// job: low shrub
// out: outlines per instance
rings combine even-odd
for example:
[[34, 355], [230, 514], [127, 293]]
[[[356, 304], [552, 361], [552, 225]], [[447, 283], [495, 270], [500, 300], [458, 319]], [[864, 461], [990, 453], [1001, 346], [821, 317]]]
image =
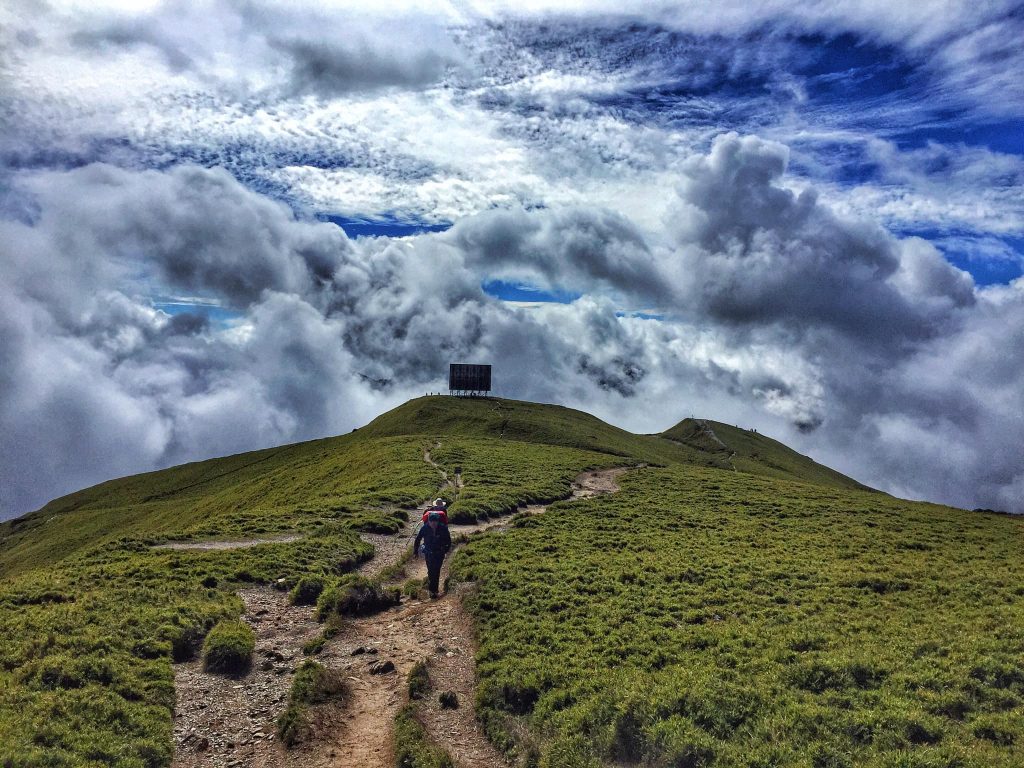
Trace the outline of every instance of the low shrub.
[[199, 626], [186, 627], [175, 624], [166, 624], [158, 628], [157, 635], [158, 639], [171, 643], [171, 656], [174, 662], [183, 662], [192, 659], [203, 640], [203, 627]]
[[449, 523], [459, 525], [469, 525], [477, 522], [478, 516], [476, 512], [470, 511], [465, 509], [455, 508], [449, 512]]
[[239, 674], [249, 670], [255, 645], [255, 635], [250, 626], [243, 621], [235, 620], [224, 620], [214, 626], [207, 636], [203, 646], [203, 658], [204, 668], [208, 671], [227, 674]]
[[337, 672], [311, 660], [306, 660], [299, 667], [293, 679], [286, 708], [277, 719], [278, 736], [286, 747], [291, 747], [307, 739], [310, 733], [309, 710], [311, 706], [329, 701], [343, 702], [348, 699], [349, 692], [343, 677]]
[[409, 579], [404, 582], [401, 588], [402, 595], [412, 598], [418, 597], [423, 590], [425, 585], [423, 579]]
[[309, 656], [316, 655], [322, 652], [323, 649], [326, 644], [327, 639], [322, 633], [303, 644], [302, 651], [304, 655]]
[[424, 698], [430, 689], [431, 684], [427, 667], [426, 661], [421, 660], [415, 664], [409, 674], [408, 681], [408, 692], [410, 700], [418, 700]]
[[454, 768], [454, 763], [450, 755], [443, 749], [429, 742], [423, 725], [418, 721], [413, 705], [408, 704], [396, 713], [394, 735], [396, 765], [400, 768]]
[[289, 594], [289, 603], [296, 605], [312, 605], [316, 603], [324, 588], [324, 580], [322, 576], [318, 574], [314, 574], [301, 577]]
[[362, 576], [349, 575], [325, 588], [317, 601], [317, 616], [320, 621], [326, 620], [331, 614], [358, 616], [375, 613], [398, 604], [401, 596], [398, 587], [386, 587], [377, 582], [371, 581]]
[[447, 709], [457, 709], [459, 706], [457, 695], [451, 691], [444, 691], [439, 694], [439, 702], [442, 708]]

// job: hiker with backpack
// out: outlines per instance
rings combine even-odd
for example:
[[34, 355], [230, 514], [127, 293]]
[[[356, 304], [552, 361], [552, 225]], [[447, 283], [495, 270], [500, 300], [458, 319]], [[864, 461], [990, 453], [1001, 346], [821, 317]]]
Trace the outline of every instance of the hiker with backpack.
[[451, 547], [451, 539], [446, 522], [442, 522], [442, 512], [435, 510], [427, 510], [426, 521], [417, 534], [414, 545], [414, 555], [418, 556], [422, 550], [427, 566], [430, 597], [435, 600], [438, 596], [440, 572], [444, 559]]

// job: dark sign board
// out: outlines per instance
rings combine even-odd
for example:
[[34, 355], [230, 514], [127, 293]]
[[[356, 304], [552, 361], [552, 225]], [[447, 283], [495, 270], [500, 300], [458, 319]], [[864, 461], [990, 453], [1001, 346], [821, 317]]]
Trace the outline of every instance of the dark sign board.
[[450, 364], [449, 385], [449, 390], [453, 392], [489, 392], [491, 388], [491, 365], [457, 364]]

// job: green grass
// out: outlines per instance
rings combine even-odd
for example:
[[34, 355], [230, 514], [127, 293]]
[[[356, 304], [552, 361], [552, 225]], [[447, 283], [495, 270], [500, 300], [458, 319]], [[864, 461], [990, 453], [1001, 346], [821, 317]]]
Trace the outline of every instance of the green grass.
[[53, 568], [25, 573], [0, 584], [0, 765], [116, 766], [120, 768], [168, 766], [171, 756], [174, 697], [172, 662], [197, 655], [204, 637], [218, 621], [237, 618], [243, 607], [234, 590], [239, 586], [284, 580], [290, 587], [304, 570], [342, 573], [370, 554], [370, 548], [347, 530], [326, 531], [303, 541], [228, 551], [154, 551], [142, 542], [128, 540], [108, 544]]
[[424, 728], [417, 718], [415, 709], [411, 704], [407, 704], [396, 714], [395, 725], [394, 747], [397, 768], [454, 768], [454, 763], [448, 753], [443, 749], [430, 743]]
[[309, 574], [301, 577], [297, 582], [289, 594], [289, 602], [294, 605], [314, 605], [324, 590], [326, 580], [323, 574]]
[[320, 594], [316, 602], [316, 614], [319, 621], [325, 621], [334, 616], [361, 616], [373, 614], [399, 604], [401, 593], [398, 587], [384, 585], [380, 582], [355, 575], [348, 575], [328, 584]]
[[421, 660], [414, 665], [408, 676], [408, 696], [410, 700], [419, 700], [424, 698], [431, 689], [432, 685], [429, 675], [427, 664], [425, 660]]
[[423, 439], [394, 438], [372, 441], [346, 436], [196, 463], [113, 481], [58, 499], [29, 515], [0, 525], [0, 576], [9, 576], [71, 556], [102, 543], [129, 537], [150, 541], [259, 537], [284, 532], [305, 532], [335, 523], [356, 530], [396, 532], [407, 517], [400, 509], [411, 507], [438, 490], [438, 472], [422, 461]]
[[572, 480], [585, 470], [618, 466], [630, 462], [624, 457], [561, 447], [481, 438], [448, 438], [432, 449], [432, 459], [452, 475], [456, 466], [462, 469], [461, 475], [466, 487], [457, 492], [449, 508], [449, 522], [454, 523], [470, 523], [489, 516], [511, 514], [522, 505], [547, 502], [570, 497]]
[[687, 446], [649, 436], [636, 435], [608, 424], [587, 413], [565, 407], [494, 398], [464, 399], [441, 397], [424, 397], [413, 400], [379, 417], [358, 432], [365, 436], [388, 437], [412, 435], [443, 436], [448, 440], [463, 437], [502, 440], [513, 443], [541, 444], [604, 453], [655, 464], [665, 464], [673, 462], [704, 462], [700, 452]]
[[1020, 766], [1024, 761], [1024, 563], [1021, 551], [1023, 521], [895, 500], [881, 494], [772, 480], [729, 471], [679, 467], [640, 470], [623, 477], [621, 494], [551, 507], [544, 516], [525, 518], [503, 536], [473, 540], [454, 558], [453, 578], [477, 582], [470, 604], [480, 636], [478, 711], [494, 741], [512, 747], [519, 720], [542, 738], [542, 765], [576, 766], [639, 761], [649, 765], [780, 766]]
[[298, 668], [292, 682], [286, 707], [277, 720], [277, 733], [283, 744], [290, 748], [308, 739], [310, 731], [310, 707], [330, 701], [344, 703], [349, 695], [348, 687], [340, 673], [311, 660], [306, 660]]
[[871, 490], [853, 479], [822, 465], [767, 436], [715, 421], [690, 418], [661, 433], [661, 436], [711, 455], [718, 466], [770, 477], [859, 490]]

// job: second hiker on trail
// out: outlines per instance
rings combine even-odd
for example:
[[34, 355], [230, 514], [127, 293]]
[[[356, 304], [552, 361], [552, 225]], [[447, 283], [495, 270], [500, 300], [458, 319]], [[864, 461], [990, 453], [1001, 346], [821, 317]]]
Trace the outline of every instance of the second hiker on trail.
[[426, 524], [421, 527], [416, 537], [414, 545], [414, 553], [417, 557], [421, 552], [421, 547], [427, 565], [429, 588], [431, 598], [436, 598], [438, 593], [440, 573], [443, 561], [451, 546], [451, 539], [448, 527], [443, 521], [440, 511], [428, 511]]

